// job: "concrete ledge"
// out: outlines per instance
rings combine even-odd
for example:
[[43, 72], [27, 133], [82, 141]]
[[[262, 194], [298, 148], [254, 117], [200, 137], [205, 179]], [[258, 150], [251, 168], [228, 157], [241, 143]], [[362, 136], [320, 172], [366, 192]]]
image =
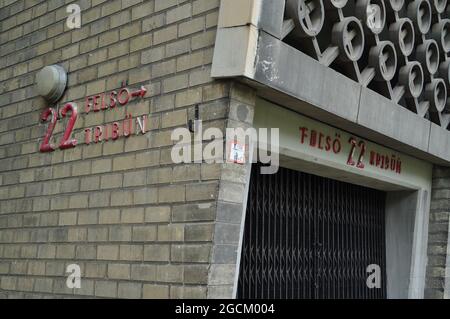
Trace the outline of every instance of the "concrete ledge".
[[427, 153], [430, 134], [430, 130], [431, 122], [420, 117], [408, 110], [373, 91], [366, 88], [362, 88], [357, 123], [374, 131], [406, 144]]
[[[450, 166], [450, 133], [373, 91], [363, 87], [358, 83], [335, 71], [322, 65], [312, 58], [282, 42], [278, 38], [258, 29], [257, 43], [251, 43], [247, 46], [246, 59], [247, 66], [239, 73], [234, 64], [227, 65], [236, 53], [234, 49], [244, 47], [239, 41], [249, 40], [254, 42], [254, 37], [239, 37], [227, 33], [227, 44], [218, 43], [214, 54], [213, 77], [218, 78], [236, 77], [257, 89], [258, 95], [277, 104], [287, 107], [318, 120], [415, 157], [444, 166]], [[257, 51], [252, 62], [248, 47], [256, 47]], [[233, 50], [224, 49], [233, 45]], [[237, 28], [228, 28], [227, 32]], [[221, 29], [219, 34], [225, 31]]]
[[315, 106], [319, 106], [323, 110], [339, 116], [356, 123], [361, 88], [359, 84], [327, 67], [321, 65], [311, 58], [303, 54], [299, 59], [300, 52], [277, 39], [261, 31], [259, 40], [254, 80], [288, 94]]
[[430, 134], [430, 138], [428, 148], [428, 152], [438, 157], [450, 160], [450, 132], [443, 129], [439, 126], [431, 122]]
[[250, 78], [254, 77], [253, 71], [253, 62], [255, 59], [257, 49], [256, 49], [258, 34], [258, 30], [252, 25], [244, 26], [218, 29], [216, 37], [216, 43], [214, 52], [211, 76], [216, 78], [223, 77], [228, 77], [245, 76]]

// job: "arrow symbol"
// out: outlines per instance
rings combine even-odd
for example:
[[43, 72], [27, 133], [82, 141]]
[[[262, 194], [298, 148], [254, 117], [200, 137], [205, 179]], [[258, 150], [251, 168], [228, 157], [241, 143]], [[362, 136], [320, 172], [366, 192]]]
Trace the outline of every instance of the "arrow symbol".
[[143, 86], [141, 86], [140, 90], [136, 91], [131, 93], [132, 96], [135, 97], [140, 96], [142, 98], [146, 95], [147, 91], [147, 89]]

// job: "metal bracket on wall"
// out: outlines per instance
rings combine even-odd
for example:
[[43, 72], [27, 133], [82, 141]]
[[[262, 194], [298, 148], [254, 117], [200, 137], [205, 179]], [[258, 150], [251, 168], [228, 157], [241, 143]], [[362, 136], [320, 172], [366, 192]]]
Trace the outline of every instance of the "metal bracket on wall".
[[188, 123], [188, 128], [191, 133], [195, 133], [197, 130], [197, 122], [199, 119], [199, 108], [198, 104], [196, 104], [194, 110], [194, 120], [190, 119]]

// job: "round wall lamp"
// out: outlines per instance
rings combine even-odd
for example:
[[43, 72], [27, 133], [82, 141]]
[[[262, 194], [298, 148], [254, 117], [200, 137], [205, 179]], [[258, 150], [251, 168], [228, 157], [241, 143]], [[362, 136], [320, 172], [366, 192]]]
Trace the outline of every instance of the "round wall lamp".
[[38, 72], [36, 78], [36, 90], [38, 94], [44, 98], [50, 103], [54, 103], [58, 101], [62, 96], [66, 87], [67, 83], [67, 75], [65, 69], [58, 65], [51, 65], [45, 67]]

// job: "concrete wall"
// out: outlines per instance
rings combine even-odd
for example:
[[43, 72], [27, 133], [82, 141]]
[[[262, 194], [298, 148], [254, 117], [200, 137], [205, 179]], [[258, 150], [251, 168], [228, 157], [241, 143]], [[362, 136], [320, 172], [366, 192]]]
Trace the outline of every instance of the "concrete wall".
[[418, 198], [418, 192], [391, 192], [387, 194], [386, 205], [386, 259], [387, 281], [387, 294], [388, 298], [408, 298], [410, 279], [412, 246], [414, 231], [414, 222], [416, 215], [416, 205]]
[[429, 209], [430, 205], [430, 188], [413, 191], [388, 192], [386, 203], [386, 256], [387, 288], [388, 298], [393, 299], [404, 299], [409, 298], [418, 299], [422, 299], [424, 296], [426, 277], [427, 253]]
[[[67, 297], [200, 298], [219, 296], [232, 297], [233, 271], [237, 254], [236, 239], [226, 234], [235, 234], [233, 224], [239, 222], [226, 214], [235, 212], [233, 205], [240, 202], [242, 194], [228, 192], [245, 172], [228, 175], [235, 168], [218, 164], [198, 164], [174, 165], [170, 159], [172, 129], [185, 126], [193, 118], [195, 105], [199, 104], [199, 114], [205, 126], [226, 127], [227, 120], [250, 121], [240, 110], [246, 110], [246, 90], [232, 88], [229, 82], [213, 81], [210, 76], [220, 0], [94, 0], [90, 1], [38, 0], [0, 0], [0, 297]], [[149, 114], [151, 131], [145, 135], [85, 146], [82, 142], [74, 149], [44, 154], [37, 151], [47, 126], [39, 122], [39, 116], [47, 104], [32, 91], [36, 71], [49, 64], [61, 64], [68, 72], [68, 87], [58, 106], [69, 101], [76, 101], [82, 110], [85, 96], [121, 88], [121, 81], [127, 81], [130, 88], [145, 86], [148, 92], [144, 99], [130, 104], [119, 112], [101, 112], [87, 115], [82, 112], [75, 128], [74, 136], [83, 142], [83, 128], [111, 122], [121, 118], [129, 110], [134, 116]], [[66, 6], [69, 2], [81, 5], [82, 29], [69, 30], [66, 25]], [[65, 268], [69, 264], [79, 264], [82, 272], [82, 289], [67, 289]], [[57, 126], [55, 137], [58, 141], [64, 128]], [[230, 274], [224, 276], [222, 263]], [[208, 283], [216, 288], [208, 291]], [[222, 222], [215, 225], [216, 218]], [[214, 243], [220, 246], [213, 250]]]

